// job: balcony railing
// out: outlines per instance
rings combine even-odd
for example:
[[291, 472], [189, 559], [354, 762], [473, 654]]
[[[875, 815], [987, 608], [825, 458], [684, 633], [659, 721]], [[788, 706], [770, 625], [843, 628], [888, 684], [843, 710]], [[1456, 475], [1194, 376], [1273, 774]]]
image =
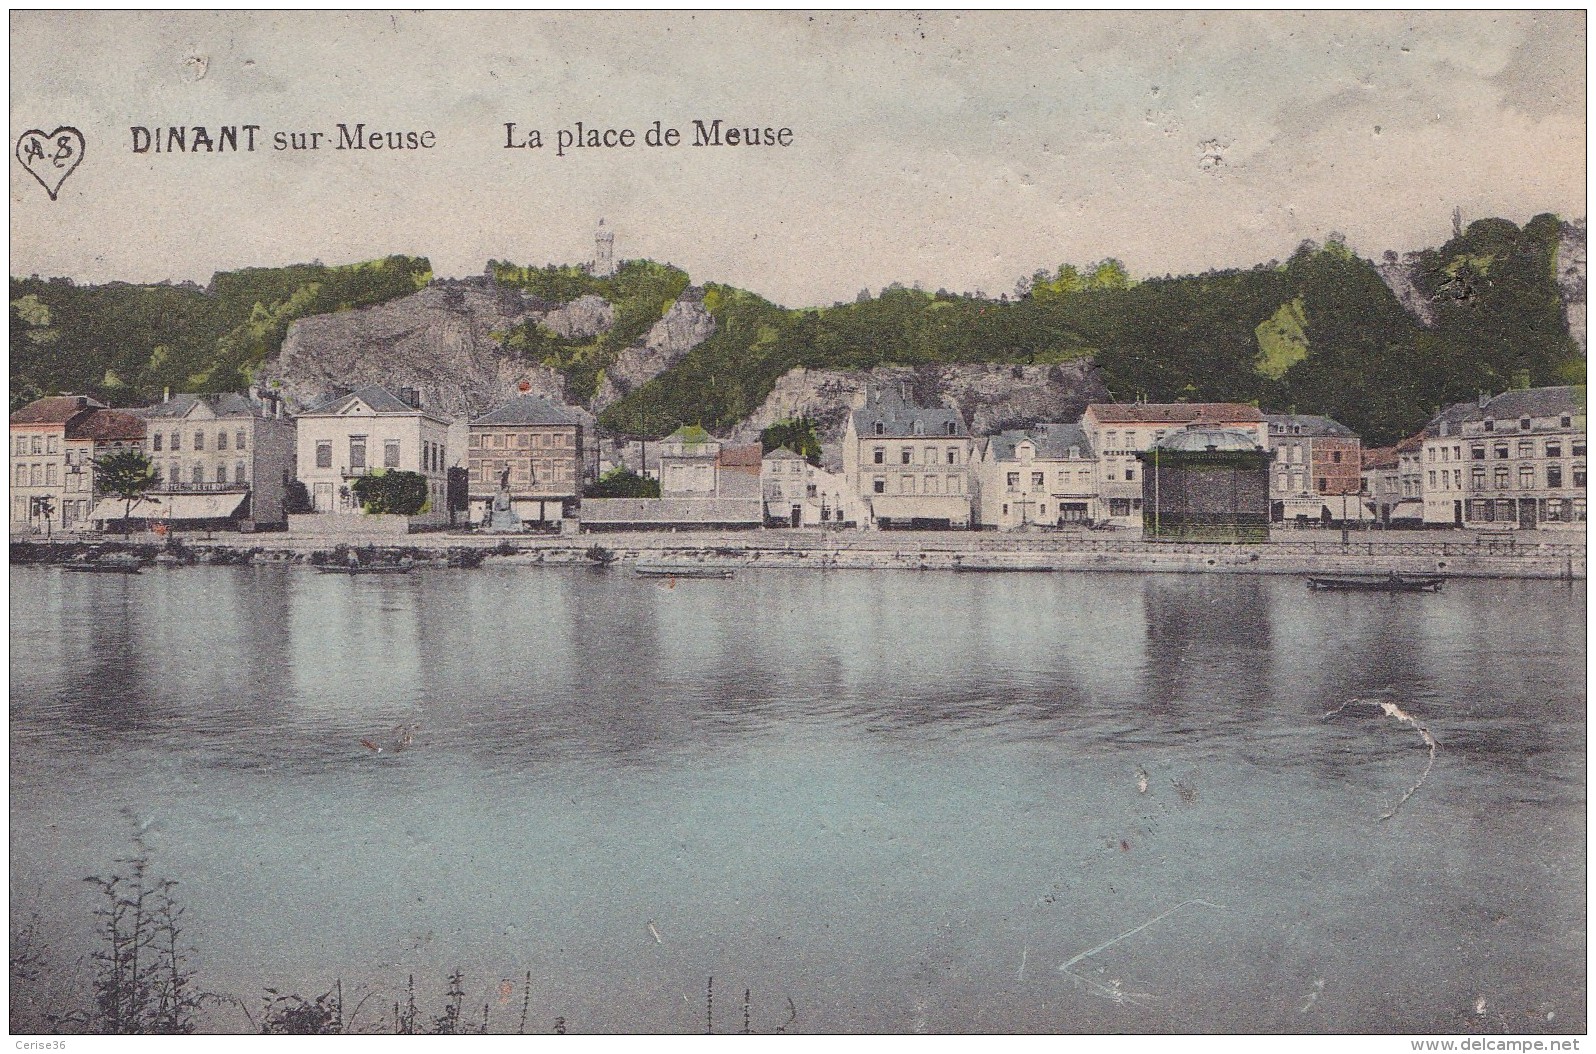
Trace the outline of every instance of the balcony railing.
[[250, 488], [250, 484], [243, 482], [232, 482], [190, 483], [158, 481], [152, 489], [152, 493], [220, 493], [233, 491], [246, 493]]

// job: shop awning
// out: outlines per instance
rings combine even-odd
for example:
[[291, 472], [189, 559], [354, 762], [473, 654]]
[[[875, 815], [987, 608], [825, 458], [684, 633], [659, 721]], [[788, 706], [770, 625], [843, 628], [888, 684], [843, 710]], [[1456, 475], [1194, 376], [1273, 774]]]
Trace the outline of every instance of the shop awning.
[[247, 496], [246, 492], [236, 492], [154, 495], [135, 501], [130, 511], [126, 511], [126, 501], [119, 498], [105, 498], [96, 504], [89, 517], [93, 521], [119, 520], [124, 518], [154, 520], [222, 519], [235, 514]]

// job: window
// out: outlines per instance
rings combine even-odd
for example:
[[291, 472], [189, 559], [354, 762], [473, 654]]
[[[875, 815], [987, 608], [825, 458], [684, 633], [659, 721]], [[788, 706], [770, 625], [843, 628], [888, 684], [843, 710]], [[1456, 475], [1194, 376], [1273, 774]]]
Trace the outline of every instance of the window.
[[1571, 440], [1571, 454], [1576, 457], [1581, 457], [1586, 455], [1586, 440], [1581, 438]]
[[470, 481], [477, 483], [484, 482], [483, 471], [483, 462], [478, 459], [470, 459], [468, 463], [469, 467]]
[[915, 477], [911, 475], [903, 475], [900, 479], [900, 493], [909, 494], [915, 493]]
[[1582, 465], [1574, 465], [1572, 472], [1572, 481], [1574, 486], [1581, 488], [1586, 487], [1586, 468]]
[[1571, 427], [1571, 417], [1566, 415], [1565, 415], [1560, 418], [1560, 427], [1567, 428]]
[[923, 492], [928, 494], [941, 493], [941, 482], [940, 477], [928, 475], [923, 478]]
[[914, 435], [924, 435], [924, 428], [923, 423], [917, 419], [913, 422], [912, 431]]
[[1441, 460], [1444, 462], [1450, 460], [1450, 449], [1442, 446], [1441, 451]]
[[181, 480], [179, 463], [173, 459], [168, 466], [168, 471], [165, 478], [170, 484], [175, 485], [179, 484]]
[[1429, 461], [1433, 462], [1437, 460], [1436, 457], [1437, 448], [1431, 446], [1427, 451]]
[[1563, 486], [1563, 470], [1561, 464], [1552, 464], [1547, 466], [1546, 471], [1546, 484], [1548, 488], [1557, 488]]
[[43, 453], [42, 436], [38, 435], [31, 436], [31, 453], [35, 454], [39, 454]]
[[912, 450], [909, 448], [905, 448], [900, 451], [901, 463], [906, 465], [911, 463], [912, 457]]
[[384, 459], [383, 463], [385, 468], [398, 468], [400, 464], [400, 441], [396, 439], [390, 439], [384, 441]]
[[180, 448], [180, 433], [174, 430], [171, 434], [169, 448], [171, 452], [178, 452]]
[[1518, 484], [1520, 489], [1532, 489], [1535, 485], [1534, 481], [1535, 475], [1533, 466], [1523, 465], [1519, 467], [1518, 478]]
[[1509, 484], [1509, 473], [1507, 467], [1500, 466], [1495, 469], [1494, 478], [1494, 488], [1500, 490], [1504, 490], [1508, 488]]
[[[1429, 486], [1433, 488], [1437, 486], [1436, 473], [1433, 469], [1428, 474], [1428, 480]], [[1505, 470], [1501, 471], [1505, 474]]]
[[468, 436], [468, 446], [472, 449], [478, 449], [481, 445], [481, 434], [473, 432]]
[[1343, 460], [1343, 451], [1334, 451], [1332, 454], [1332, 462], [1335, 464], [1341, 464]]
[[1531, 418], [1525, 417], [1520, 419], [1519, 426], [1521, 431], [1528, 431], [1531, 427]]
[[1031, 477], [1032, 489], [1039, 490], [1045, 488], [1045, 475], [1041, 472], [1033, 472]]
[[228, 448], [228, 434], [224, 431], [219, 431], [217, 435], [216, 449], [219, 451], [226, 451]]
[[1110, 507], [1109, 512], [1110, 516], [1119, 516], [1117, 517], [1129, 516], [1131, 511], [1130, 500], [1125, 498], [1111, 498], [1109, 502]]
[[946, 452], [946, 464], [953, 465], [957, 464], [957, 456], [958, 452], [956, 448], [948, 448]]
[[234, 482], [241, 484], [246, 482], [246, 463], [242, 460], [237, 460], [234, 464]]
[[1484, 443], [1477, 443], [1472, 445], [1471, 450], [1471, 456], [1473, 460], [1485, 460], [1486, 456], [1486, 451]]
[[1534, 441], [1527, 439], [1521, 439], [1517, 445], [1517, 456], [1521, 458], [1535, 457]]
[[874, 434], [878, 436], [884, 435], [884, 423], [877, 421], [874, 426]]
[[1493, 454], [1496, 459], [1506, 459], [1509, 455], [1509, 445], [1504, 441], [1498, 442], [1494, 445]]
[[1125, 479], [1128, 481], [1134, 481], [1136, 478], [1136, 470], [1133, 468], [1127, 467], [1125, 471]]
[[315, 464], [318, 469], [328, 469], [332, 467], [332, 441], [318, 441], [316, 445], [315, 458]]
[[1483, 430], [1487, 432], [1494, 432], [1494, 421], [1490, 419], [1486, 419], [1483, 423]]
[[1482, 468], [1473, 468], [1471, 476], [1471, 489], [1475, 491], [1483, 490], [1485, 487], [1485, 470]]
[[45, 465], [46, 473], [45, 485], [49, 486], [53, 486], [57, 485], [58, 481], [57, 475], [58, 467], [56, 463], [52, 462]]
[[29, 481], [29, 485], [34, 486], [42, 486], [43, 482], [42, 465], [35, 463], [30, 466]]
[[243, 452], [246, 448], [246, 430], [240, 429], [235, 432], [235, 449]]
[[876, 464], [884, 464], [885, 449], [881, 447], [877, 447], [873, 449], [873, 462]]
[[[1326, 478], [1319, 478], [1317, 482], [1318, 484], [1318, 490], [1322, 493], [1328, 493], [1328, 482]], [[1443, 470], [1441, 474], [1443, 488], [1445, 485], [1445, 480], [1446, 474]], [[1432, 485], [1434, 481], [1435, 473], [1431, 472]]]
[[1002, 506], [1002, 516], [1009, 516], [1009, 506], [1006, 502]]
[[154, 452], [158, 452], [162, 451], [162, 447], [163, 435], [157, 432], [152, 436], [152, 449]]
[[204, 483], [204, 469], [202, 465], [196, 463], [192, 466], [191, 477], [191, 482], [196, 485]]
[[204, 433], [196, 430], [193, 434], [193, 449], [196, 451], [202, 451], [204, 448]]
[[349, 465], [351, 470], [363, 470], [366, 466], [366, 436], [351, 436], [349, 442]]
[[1549, 458], [1556, 458], [1562, 456], [1562, 445], [1561, 440], [1547, 440], [1545, 447], [1545, 456]]
[[878, 494], [885, 494], [885, 478], [877, 476], [873, 480], [873, 493]]

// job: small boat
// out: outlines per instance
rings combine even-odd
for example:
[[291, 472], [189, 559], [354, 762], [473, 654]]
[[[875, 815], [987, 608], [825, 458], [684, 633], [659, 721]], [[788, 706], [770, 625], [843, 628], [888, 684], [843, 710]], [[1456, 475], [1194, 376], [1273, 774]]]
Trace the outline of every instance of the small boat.
[[412, 571], [412, 564], [366, 565], [346, 565], [330, 564], [328, 565], [317, 565], [315, 569], [321, 573], [356, 575], [379, 574], [403, 574]]
[[690, 563], [639, 563], [635, 569], [638, 575], [648, 577], [728, 579], [734, 576], [735, 568], [723, 565]]
[[68, 562], [62, 566], [65, 571], [85, 573], [105, 573], [138, 574], [142, 568], [141, 561], [136, 557], [126, 554], [110, 554], [98, 559], [87, 559]]
[[1392, 592], [1439, 592], [1446, 576], [1402, 575], [1392, 573], [1384, 577], [1308, 577], [1309, 589], [1335, 591]]

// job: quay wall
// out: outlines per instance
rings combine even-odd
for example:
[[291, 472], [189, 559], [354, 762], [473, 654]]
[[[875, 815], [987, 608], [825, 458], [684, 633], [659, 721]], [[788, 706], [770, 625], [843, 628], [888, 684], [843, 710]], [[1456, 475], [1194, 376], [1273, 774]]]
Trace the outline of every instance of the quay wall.
[[[838, 532], [773, 530], [725, 532], [631, 532], [581, 536], [555, 535], [489, 536], [441, 533], [345, 539], [346, 544], [429, 563], [471, 566], [500, 564], [553, 565], [589, 563], [589, 548], [602, 546], [621, 566], [634, 561], [698, 561], [739, 566], [802, 570], [893, 569], [932, 571], [1070, 571], [1268, 574], [1439, 574], [1451, 577], [1585, 579], [1586, 555], [1583, 535], [1561, 535], [1554, 541], [1454, 539], [1442, 540], [1383, 535], [1350, 541], [1289, 539], [1250, 545], [1178, 543], [1040, 535], [1023, 537], [965, 532]], [[184, 560], [220, 562], [269, 561], [322, 562], [336, 551], [327, 536], [278, 533], [181, 538]], [[83, 554], [85, 545], [117, 549], [129, 545], [153, 557], [165, 543], [156, 537], [135, 535], [125, 543], [120, 537], [55, 546], [52, 553], [36, 540], [12, 546], [12, 562], [52, 562]]]

